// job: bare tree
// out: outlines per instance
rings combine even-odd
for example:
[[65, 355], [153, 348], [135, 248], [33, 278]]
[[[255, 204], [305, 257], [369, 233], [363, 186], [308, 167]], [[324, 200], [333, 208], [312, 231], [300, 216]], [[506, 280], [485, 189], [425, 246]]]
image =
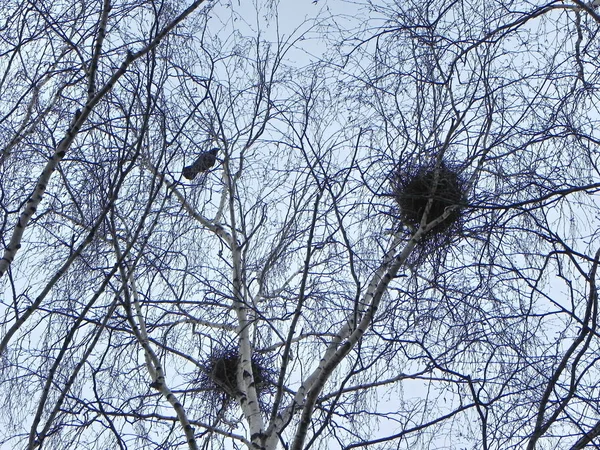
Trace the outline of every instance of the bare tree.
[[579, 449], [596, 442], [600, 421], [597, 356], [598, 188], [598, 47], [595, 43], [600, 18], [592, 5], [554, 1], [537, 6], [529, 2], [389, 1], [344, 4], [353, 14], [335, 10], [339, 5], [303, 5], [318, 11], [313, 19], [291, 23], [293, 13], [271, 2], [243, 5], [107, 0], [74, 5], [39, 2], [5, 4], [0, 57], [1, 129], [2, 333], [0, 337], [0, 386], [6, 399], [0, 415], [0, 443], [8, 448], [247, 448], [251, 449], [368, 448]]

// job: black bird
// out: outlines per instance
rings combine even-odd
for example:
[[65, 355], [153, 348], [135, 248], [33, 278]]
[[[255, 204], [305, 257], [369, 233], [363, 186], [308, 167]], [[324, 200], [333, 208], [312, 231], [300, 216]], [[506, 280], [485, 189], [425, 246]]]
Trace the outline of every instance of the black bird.
[[199, 173], [206, 172], [215, 165], [217, 160], [216, 156], [220, 148], [214, 148], [212, 149], [201, 153], [193, 164], [183, 168], [182, 174], [185, 178], [189, 180], [193, 180]]

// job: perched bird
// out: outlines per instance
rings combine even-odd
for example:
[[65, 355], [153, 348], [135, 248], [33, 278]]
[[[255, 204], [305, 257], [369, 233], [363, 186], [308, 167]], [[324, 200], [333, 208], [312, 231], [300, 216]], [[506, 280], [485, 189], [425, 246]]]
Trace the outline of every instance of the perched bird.
[[217, 160], [216, 156], [220, 148], [214, 148], [212, 149], [201, 153], [193, 164], [183, 168], [182, 174], [185, 178], [189, 180], [193, 180], [199, 173], [206, 172], [215, 165]]

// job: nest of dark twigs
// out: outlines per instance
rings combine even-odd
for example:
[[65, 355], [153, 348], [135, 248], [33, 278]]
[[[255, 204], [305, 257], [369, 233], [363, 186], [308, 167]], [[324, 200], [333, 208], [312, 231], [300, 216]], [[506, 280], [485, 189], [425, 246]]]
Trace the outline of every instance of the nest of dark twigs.
[[[237, 347], [232, 349], [223, 349], [215, 350], [207, 359], [202, 370], [199, 381], [202, 386], [208, 401], [215, 405], [219, 405], [225, 408], [231, 404], [240, 390], [238, 387], [237, 370], [241, 360]], [[255, 353], [252, 358], [251, 362], [252, 372], [254, 383], [259, 400], [262, 406], [261, 396], [269, 391], [274, 384], [274, 376], [271, 368], [269, 359], [259, 354]]]
[[442, 162], [438, 167], [421, 167], [411, 171], [397, 170], [392, 177], [393, 197], [398, 205], [400, 219], [403, 223], [416, 229], [420, 227], [424, 214], [428, 212], [424, 222], [428, 224], [440, 218], [448, 211], [448, 215], [424, 234], [423, 240], [431, 239], [441, 235], [449, 236], [457, 232], [460, 227], [463, 212], [467, 204], [466, 185], [457, 170]]

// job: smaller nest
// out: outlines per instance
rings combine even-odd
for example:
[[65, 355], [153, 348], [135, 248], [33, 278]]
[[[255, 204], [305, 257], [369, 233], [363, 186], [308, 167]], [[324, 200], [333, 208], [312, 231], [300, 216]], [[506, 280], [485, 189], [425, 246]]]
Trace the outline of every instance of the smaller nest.
[[[237, 380], [237, 372], [240, 359], [238, 348], [226, 349], [215, 350], [208, 358], [201, 373], [199, 381], [202, 386], [208, 400], [215, 405], [220, 404], [220, 406], [225, 408], [231, 404], [239, 392]], [[251, 363], [254, 381], [254, 385], [262, 408], [263, 404], [261, 400], [262, 395], [269, 392], [274, 383], [273, 372], [269, 367], [269, 359], [260, 355], [255, 353], [252, 358]]]
[[424, 235], [425, 239], [440, 235], [449, 235], [455, 233], [459, 228], [463, 210], [466, 205], [466, 189], [465, 184], [456, 170], [443, 163], [437, 168], [420, 168], [416, 173], [408, 174], [397, 171], [393, 176], [393, 196], [400, 209], [400, 218], [405, 224], [415, 227], [419, 226], [429, 202], [432, 198], [431, 206], [425, 222], [429, 223], [442, 216], [448, 207], [457, 206], [448, 216]]

